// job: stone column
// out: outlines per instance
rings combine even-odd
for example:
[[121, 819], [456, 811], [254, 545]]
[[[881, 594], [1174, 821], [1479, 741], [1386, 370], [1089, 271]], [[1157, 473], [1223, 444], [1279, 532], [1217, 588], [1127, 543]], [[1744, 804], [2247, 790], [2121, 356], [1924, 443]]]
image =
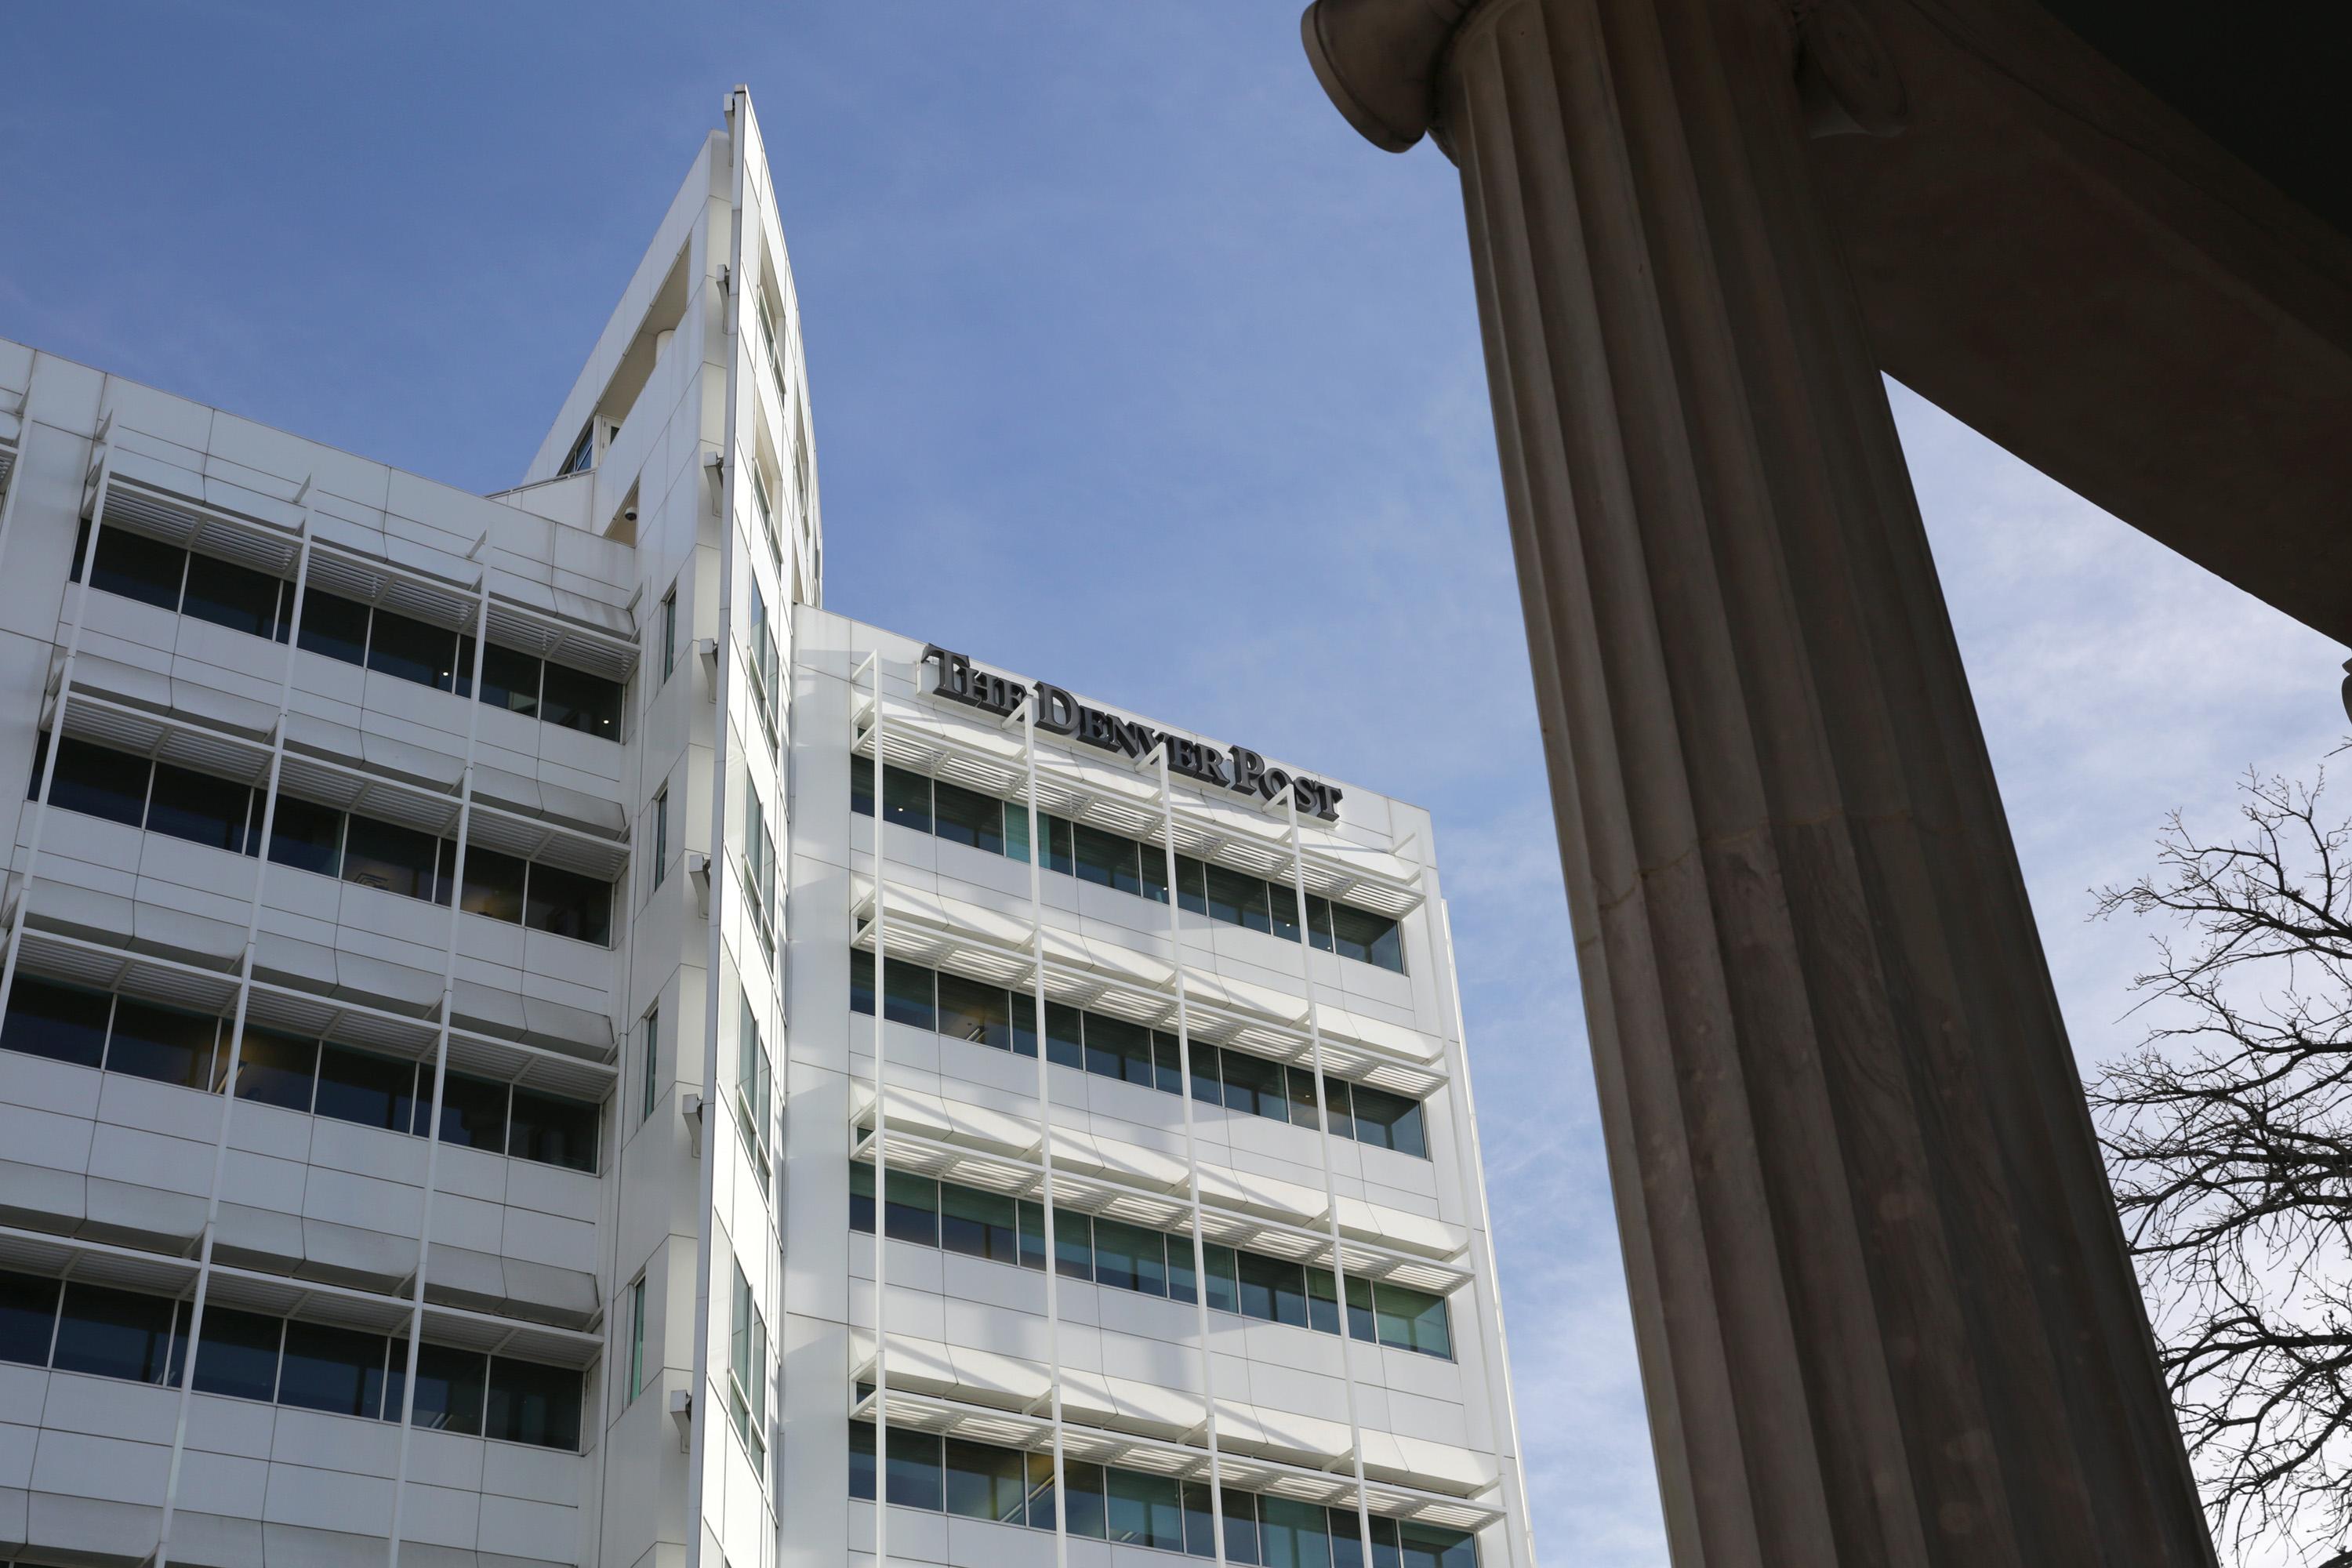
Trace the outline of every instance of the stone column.
[[1900, 126], [1902, 89], [1843, 0], [1790, 8], [1757, 0], [1318, 0], [1304, 23], [1316, 71], [1352, 124], [1393, 151], [1433, 126], [1461, 172], [1505, 484], [1667, 1529], [1682, 1568], [2074, 1564], [2179, 1568], [2213, 1563], [1876, 364], [1805, 167], [1806, 134]]

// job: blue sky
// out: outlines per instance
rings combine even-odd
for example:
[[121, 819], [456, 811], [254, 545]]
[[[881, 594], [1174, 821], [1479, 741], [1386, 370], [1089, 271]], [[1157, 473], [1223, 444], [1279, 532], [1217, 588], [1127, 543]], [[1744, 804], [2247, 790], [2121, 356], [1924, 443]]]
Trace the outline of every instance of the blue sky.
[[[1664, 1562], [1502, 513], [1456, 182], [1433, 149], [1389, 158], [1345, 130], [1306, 69], [1293, 1], [1143, 6], [892, 0], [849, 5], [341, 6], [20, 2], [10, 9], [11, 90], [0, 101], [10, 196], [0, 207], [0, 333], [454, 483], [488, 490], [518, 478], [730, 85], [749, 82], [768, 138], [803, 305], [827, 530], [827, 605], [1431, 806], [1456, 925], [1540, 1550], [1554, 1565]], [[2133, 1038], [2123, 989], [2147, 933], [2083, 923], [2086, 888], [2138, 866], [2159, 813], [2177, 805], [2211, 819], [2246, 763], [2305, 772], [2338, 739], [2336, 649], [2155, 547], [1897, 389], [1895, 401], [2079, 1054], [2088, 1062]]]

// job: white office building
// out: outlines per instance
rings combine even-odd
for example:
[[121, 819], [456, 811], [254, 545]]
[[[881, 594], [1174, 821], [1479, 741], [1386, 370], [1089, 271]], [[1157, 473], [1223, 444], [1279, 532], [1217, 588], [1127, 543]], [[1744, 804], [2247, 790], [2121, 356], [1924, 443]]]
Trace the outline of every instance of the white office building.
[[399, 1565], [1150, 1564], [1169, 1555], [1288, 1568], [1533, 1568], [1450, 944], [1427, 816], [1306, 771], [1271, 738], [1167, 732], [1086, 685], [1086, 648], [1034, 679], [828, 614], [802, 324], [763, 143], [740, 89], [704, 146], [520, 486], [485, 499], [8, 342], [0, 355], [0, 773], [17, 779], [0, 1021], [0, 1563]]

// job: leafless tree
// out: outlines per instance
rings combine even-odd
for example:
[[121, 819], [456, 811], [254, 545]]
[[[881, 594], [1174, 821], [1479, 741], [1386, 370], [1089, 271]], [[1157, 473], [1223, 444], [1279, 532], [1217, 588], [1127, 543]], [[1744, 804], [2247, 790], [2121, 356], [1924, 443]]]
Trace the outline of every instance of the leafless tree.
[[2156, 868], [2138, 881], [2096, 892], [2100, 917], [2128, 913], [2164, 921], [2152, 966], [2134, 981], [2151, 1029], [2136, 1052], [2104, 1069], [2090, 1088], [2114, 1186], [2156, 1327], [2161, 1363], [2219, 1538], [2245, 1553], [2260, 1542], [2324, 1568], [2352, 1568], [2352, 826], [2322, 816], [2323, 778], [2307, 787], [2252, 774], [2242, 782], [2239, 820], [2224, 839], [2201, 837], [2176, 813], [2160, 832]]

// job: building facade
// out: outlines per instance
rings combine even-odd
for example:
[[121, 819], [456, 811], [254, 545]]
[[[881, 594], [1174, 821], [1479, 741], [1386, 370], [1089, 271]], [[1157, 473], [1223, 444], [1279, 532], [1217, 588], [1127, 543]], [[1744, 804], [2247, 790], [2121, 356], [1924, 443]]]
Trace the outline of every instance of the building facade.
[[1450, 945], [1425, 813], [823, 611], [823, 543], [800, 317], [757, 121], [735, 92], [519, 488], [485, 499], [8, 343], [0, 351], [0, 766], [21, 776], [0, 976], [0, 1557], [32, 1563], [508, 1564], [1137, 1563], [1154, 1552], [1276, 1567], [1532, 1568]]

